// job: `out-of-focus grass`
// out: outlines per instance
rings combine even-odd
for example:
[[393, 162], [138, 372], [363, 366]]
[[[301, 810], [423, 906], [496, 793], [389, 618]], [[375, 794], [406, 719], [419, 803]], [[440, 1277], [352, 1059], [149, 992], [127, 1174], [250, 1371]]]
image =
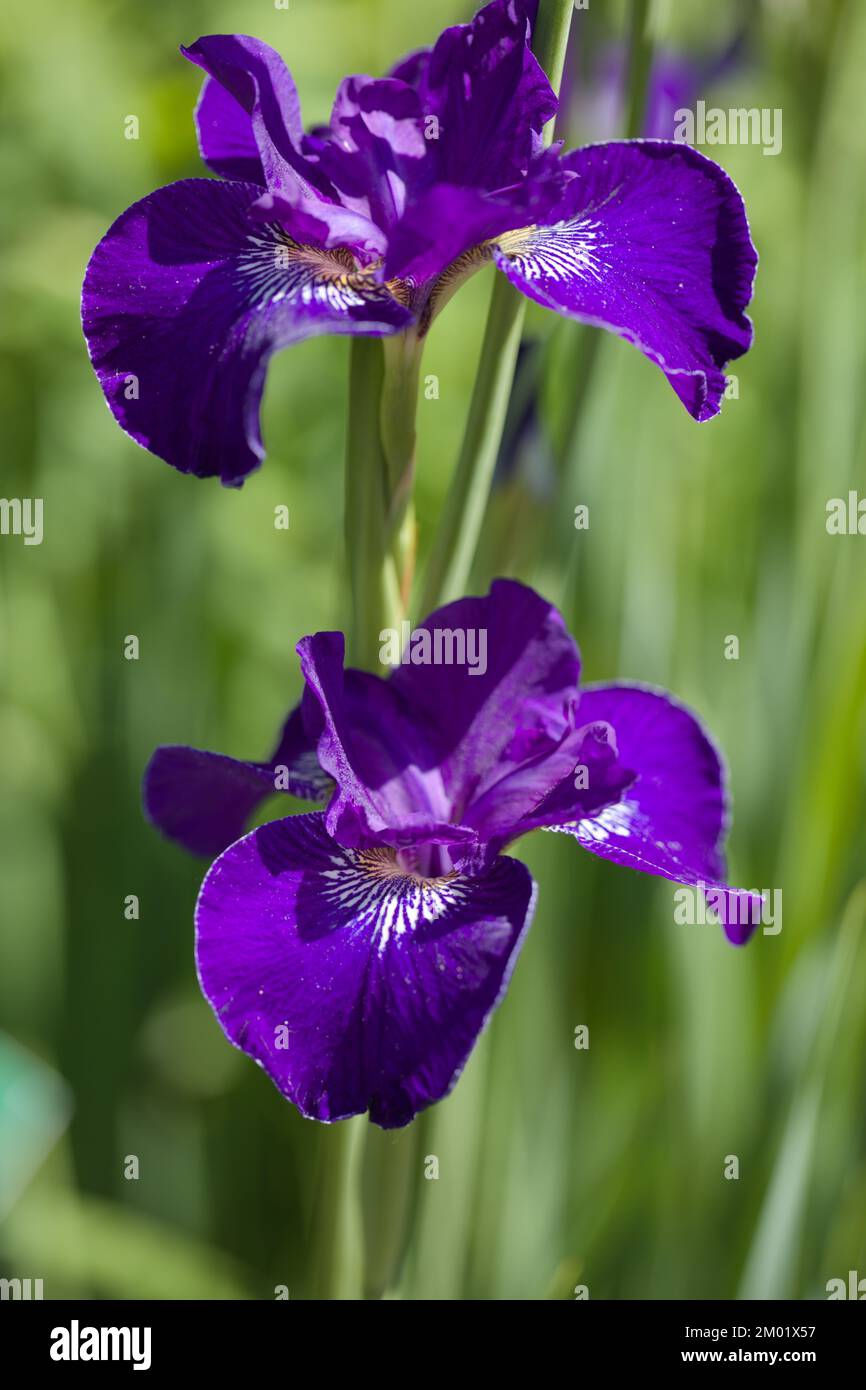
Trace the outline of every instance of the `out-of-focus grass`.
[[[705, 427], [688, 420], [658, 372], [623, 342], [602, 340], [561, 497], [545, 510], [523, 505], [507, 545], [519, 574], [565, 607], [591, 680], [624, 676], [666, 684], [700, 711], [727, 754], [735, 800], [730, 862], [735, 882], [783, 891], [783, 931], [734, 952], [714, 929], [673, 925], [673, 888], [591, 860], [562, 836], [538, 836], [526, 853], [541, 886], [538, 914], [508, 996], [451, 1098], [419, 1122], [415, 1229], [401, 1291], [405, 1297], [570, 1297], [580, 1283], [595, 1297], [734, 1297], [739, 1290], [823, 1297], [826, 1281], [866, 1261], [866, 1169], [862, 1109], [866, 989], [861, 946], [848, 970], [838, 1027], [815, 1090], [814, 1040], [827, 1035], [828, 983], [846, 904], [864, 872], [866, 538], [827, 536], [825, 502], [863, 484], [864, 131], [858, 98], [866, 52], [866, 12], [853, 0], [821, 6], [749, 5], [750, 62], [709, 97], [722, 105], [782, 107], [785, 143], [775, 159], [750, 146], [715, 151], [743, 190], [760, 254], [754, 350], [735, 367], [740, 395]], [[282, 48], [297, 76], [309, 122], [321, 119], [344, 71], [378, 71], [468, 11], [441, 0], [419, 9], [389, 0], [295, 0], [287, 13], [268, 5], [14, 3], [2, 42], [4, 232], [0, 326], [3, 495], [45, 497], [44, 545], [1, 539], [0, 665], [2, 954], [0, 1025], [65, 1079], [74, 1104], [69, 1130], [10, 1212], [0, 1236], [3, 1271], [45, 1278], [47, 1295], [271, 1296], [278, 1283], [302, 1293], [317, 1250], [313, 1198], [323, 1136], [288, 1107], [256, 1067], [228, 1049], [194, 983], [191, 910], [202, 869], [156, 837], [139, 815], [138, 777], [155, 743], [187, 740], [249, 757], [263, 754], [299, 685], [293, 642], [316, 627], [343, 625], [341, 467], [347, 352], [337, 339], [308, 343], [273, 362], [265, 402], [266, 467], [239, 493], [180, 476], [127, 441], [112, 423], [89, 370], [76, 316], [87, 254], [115, 214], [158, 184], [200, 172], [190, 117], [199, 82], [176, 48], [201, 32], [252, 30]], [[488, 271], [462, 289], [431, 333], [423, 371], [439, 375], [439, 400], [420, 399], [418, 513], [426, 546], [459, 441], [490, 283]], [[681, 45], [722, 44], [738, 19], [695, 3], [667, 7], [662, 34]], [[556, 418], [573, 387], [574, 336], [537, 311], [528, 326], [552, 342], [546, 408]], [[598, 39], [624, 32], [625, 7], [594, 5], [576, 20]], [[590, 505], [590, 530], [572, 530], [575, 503]], [[123, 660], [125, 634], [140, 636], [141, 660]], [[278, 502], [291, 508], [289, 533], [272, 527]], [[141, 140], [123, 139], [125, 115], [140, 116]], [[140, 921], [124, 919], [124, 898], [140, 896]], [[421, 1162], [439, 1157], [439, 1181], [423, 1181]], [[740, 660], [724, 660], [726, 635], [739, 636]], [[589, 1026], [590, 1049], [574, 1049], [574, 1028]], [[129, 1154], [141, 1159], [138, 1181], [123, 1178]], [[739, 1157], [740, 1178], [724, 1179], [726, 1156]]]

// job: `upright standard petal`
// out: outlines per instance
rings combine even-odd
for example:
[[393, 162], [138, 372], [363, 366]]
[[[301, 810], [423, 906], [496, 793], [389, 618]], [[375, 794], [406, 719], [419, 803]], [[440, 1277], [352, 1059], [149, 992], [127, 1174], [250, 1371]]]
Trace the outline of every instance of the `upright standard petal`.
[[725, 386], [724, 365], [749, 350], [753, 328], [744, 310], [750, 300], [757, 261], [740, 193], [721, 168], [687, 145], [657, 141], [627, 141], [586, 147], [564, 157], [563, 166], [575, 175], [546, 223], [503, 235], [494, 250], [497, 265], [524, 294], [554, 311], [609, 329], [633, 343], [661, 368], [691, 416], [702, 421], [718, 413]]
[[226, 485], [238, 486], [265, 456], [259, 428], [259, 408], [267, 364], [272, 352], [317, 333], [391, 334], [406, 326], [412, 316], [388, 291], [357, 270], [348, 253], [326, 251], [294, 241], [280, 225], [251, 222], [246, 213], [263, 189], [249, 183], [188, 180], [160, 189], [133, 206], [117, 220], [96, 249], [87, 269], [82, 298], [82, 322], [93, 364], [114, 417], [135, 440], [183, 472], [219, 476]]
[[542, 755], [552, 753], [569, 729], [569, 709], [577, 694], [580, 665], [579, 652], [558, 611], [527, 586], [511, 580], [496, 580], [487, 596], [461, 599], [433, 612], [416, 630], [408, 663], [396, 668], [389, 682], [401, 695], [417, 721], [423, 725], [455, 819], [471, 824], [473, 804], [481, 803], [489, 789], [523, 764], [536, 763], [541, 779], [522, 784], [518, 797], [509, 802], [511, 815], [535, 803], [559, 779], [552, 767], [541, 770]]
[[364, 76], [346, 77], [337, 92], [328, 133], [323, 137], [308, 137], [307, 147], [316, 151], [320, 167], [338, 191], [342, 203], [367, 215], [377, 227], [390, 230], [402, 215], [408, 197], [434, 178], [430, 142], [425, 139], [422, 108], [417, 93], [407, 84], [394, 78], [376, 79]]
[[[258, 153], [267, 186], [274, 193], [302, 181], [322, 191], [323, 186], [314, 164], [302, 155], [303, 127], [299, 99], [293, 78], [281, 56], [264, 41], [245, 35], [207, 35], [187, 47], [181, 46], [183, 55], [206, 72], [246, 116], [249, 129], [244, 137], [248, 154], [250, 137]], [[224, 141], [231, 147], [241, 136], [243, 124], [230, 104], [203, 92], [205, 115], [222, 125], [222, 130], [211, 129], [203, 155], [207, 161], [224, 158], [227, 152]], [[204, 136], [199, 122], [200, 141]]]
[[249, 115], [228, 91], [215, 79], [206, 77], [195, 111], [195, 122], [199, 148], [202, 159], [215, 173], [227, 178], [240, 180], [265, 186], [266, 179]]
[[452, 823], [451, 809], [430, 737], [409, 703], [390, 682], [361, 671], [343, 669], [344, 641], [341, 633], [319, 633], [304, 639], [297, 645], [308, 690], [319, 702], [323, 727], [317, 743], [320, 764], [334, 779], [337, 788], [327, 810], [327, 831], [345, 846], [355, 847], [382, 844], [404, 847], [420, 844], [461, 844], [473, 841], [473, 831]]
[[264, 186], [251, 214], [260, 221], [285, 220], [297, 239], [326, 246], [347, 245], [367, 258], [380, 255], [385, 245], [385, 236], [368, 215], [361, 215], [333, 184], [320, 157], [320, 143], [303, 132], [298, 95], [291, 75], [280, 55], [262, 41], [242, 35], [216, 35], [201, 38], [182, 53], [208, 73], [195, 114], [202, 158], [217, 172], [229, 178], [244, 178]]
[[480, 801], [474, 804], [467, 819], [471, 824], [481, 826], [490, 851], [498, 853], [511, 841], [535, 828], [554, 828], [592, 816], [619, 801], [622, 794], [635, 780], [636, 773], [620, 760], [615, 731], [608, 723], [598, 721], [570, 731], [551, 749], [543, 748], [538, 757], [519, 766], [492, 787]]
[[305, 815], [265, 825], [229, 848], [212, 866], [201, 889], [196, 912], [196, 955], [200, 984], [229, 1040], [259, 1062], [282, 1093], [307, 1117], [329, 1122], [369, 1111], [371, 1120], [385, 1128], [400, 1127], [452, 1089], [483, 1027], [505, 991], [534, 909], [534, 888], [528, 871], [515, 860], [501, 858], [485, 875], [471, 879], [454, 875], [428, 881], [400, 872], [386, 852], [342, 850], [326, 833], [323, 815]]
[[422, 109], [437, 119], [438, 180], [492, 191], [513, 184], [526, 174], [532, 155], [538, 150], [538, 134], [557, 111], [557, 98], [529, 45], [529, 27], [523, 0], [494, 0], [478, 12], [470, 23], [444, 30], [426, 61], [419, 60], [412, 74], [417, 82]]
[[417, 90], [429, 68], [430, 54], [430, 49], [419, 49], [411, 52], [395, 64], [390, 71], [388, 76], [404, 82]]
[[242, 835], [254, 810], [269, 796], [280, 791], [305, 800], [324, 801], [333, 789], [332, 781], [319, 765], [313, 742], [308, 738], [299, 706], [288, 716], [278, 746], [267, 762], [250, 762], [186, 746], [162, 746], [155, 751], [144, 773], [142, 791], [145, 813], [161, 832], [193, 853], [214, 857]]
[[599, 812], [575, 818], [573, 801], [561, 805], [556, 823], [548, 823], [548, 828], [569, 831], [588, 850], [602, 857], [678, 883], [705, 886], [724, 895], [725, 930], [735, 945], [747, 940], [760, 916], [760, 896], [729, 888], [725, 882], [724, 840], [728, 826], [728, 805], [724, 770], [718, 750], [693, 714], [664, 693], [635, 685], [586, 686], [579, 697], [578, 717], [581, 722], [609, 725], [615, 735], [619, 764], [633, 771], [633, 778], [619, 800]]

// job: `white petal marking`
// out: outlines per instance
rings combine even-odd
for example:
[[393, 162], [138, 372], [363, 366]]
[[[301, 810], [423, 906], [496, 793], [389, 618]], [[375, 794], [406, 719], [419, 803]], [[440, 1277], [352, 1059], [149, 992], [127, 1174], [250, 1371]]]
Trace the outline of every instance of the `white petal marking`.
[[590, 217], [558, 222], [548, 227], [533, 227], [505, 234], [498, 239], [498, 246], [527, 280], [543, 279], [565, 282], [578, 278], [590, 278], [600, 283], [611, 266], [600, 256], [610, 245], [601, 239], [602, 225]]
[[345, 849], [330, 856], [334, 868], [322, 872], [321, 877], [327, 881], [323, 896], [325, 900], [352, 916], [355, 931], [372, 934], [380, 955], [392, 940], [397, 942], [423, 924], [431, 924], [466, 900], [466, 880], [455, 874], [429, 879], [403, 872], [396, 864], [390, 851], [383, 849], [354, 852]]

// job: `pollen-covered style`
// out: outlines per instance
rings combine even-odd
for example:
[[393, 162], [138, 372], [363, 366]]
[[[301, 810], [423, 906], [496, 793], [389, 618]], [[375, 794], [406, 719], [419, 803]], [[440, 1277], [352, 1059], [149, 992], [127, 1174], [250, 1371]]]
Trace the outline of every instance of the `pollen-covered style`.
[[[663, 692], [626, 684], [579, 687], [580, 654], [559, 613], [532, 590], [512, 580], [498, 580], [486, 597], [460, 599], [429, 616], [425, 630], [487, 632], [488, 666], [482, 676], [456, 665], [399, 665], [387, 679], [343, 667], [343, 635], [323, 632], [303, 639], [298, 648], [307, 685], [300, 705], [289, 717], [272, 760], [255, 764], [180, 746], [157, 749], [144, 776], [147, 814], [165, 833], [192, 851], [217, 856], [202, 885], [196, 912], [196, 952], [200, 983], [228, 1038], [258, 1061], [283, 1093], [308, 1117], [330, 1122], [366, 1111], [382, 1127], [401, 1126], [449, 1092], [508, 983], [533, 914], [536, 888], [525, 865], [502, 852], [518, 837], [536, 828], [565, 832], [596, 855], [681, 883], [717, 888], [732, 942], [746, 941], [760, 901], [726, 887], [722, 844], [727, 826], [726, 793], [720, 756], [694, 716]], [[243, 835], [248, 816], [275, 788], [328, 803], [325, 810], [274, 821]]]
[[702, 421], [717, 413], [725, 386], [724, 364], [749, 349], [752, 327], [744, 312], [751, 296], [756, 260], [740, 195], [722, 168], [687, 146], [665, 141], [610, 142], [567, 153], [542, 147], [541, 130], [557, 111], [557, 98], [529, 47], [529, 22], [523, 0], [493, 0], [468, 24], [446, 29], [432, 48], [405, 59], [386, 77], [350, 76], [340, 84], [328, 127], [304, 131], [294, 81], [278, 53], [256, 38], [232, 35], [204, 36], [182, 52], [207, 73], [196, 115], [201, 156], [219, 179], [188, 179], [157, 190], [121, 214], [94, 252], [83, 285], [82, 318], [91, 358], [111, 411], [131, 437], [181, 470], [239, 485], [264, 457], [258, 410], [271, 353], [316, 333], [422, 334], [464, 277], [489, 260], [526, 296], [561, 314], [610, 329], [638, 346], [663, 372], [690, 414]]

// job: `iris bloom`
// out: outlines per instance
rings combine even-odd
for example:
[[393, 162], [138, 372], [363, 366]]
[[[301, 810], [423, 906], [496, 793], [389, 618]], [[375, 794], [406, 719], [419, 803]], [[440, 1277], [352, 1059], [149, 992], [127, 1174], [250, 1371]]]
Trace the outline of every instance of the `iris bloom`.
[[182, 52], [207, 74], [195, 116], [202, 158], [219, 179], [186, 179], [153, 192], [121, 215], [94, 251], [84, 282], [82, 319], [93, 364], [114, 417], [133, 438], [180, 470], [238, 485], [264, 458], [258, 408], [272, 352], [317, 333], [424, 336], [434, 316], [468, 274], [491, 260], [525, 296], [561, 314], [610, 329], [638, 346], [663, 372], [690, 414], [702, 421], [717, 413], [724, 388], [724, 365], [748, 350], [753, 330], [745, 314], [757, 265], [741, 197], [722, 168], [687, 146], [663, 141], [610, 142], [567, 153], [542, 147], [541, 130], [557, 111], [556, 97], [528, 44], [528, 20], [521, 0], [493, 0], [469, 24], [445, 29], [433, 48], [405, 59], [387, 77], [349, 76], [339, 86], [329, 125], [305, 133], [293, 79], [277, 52], [253, 37], [204, 36]]
[[[431, 614], [421, 629], [444, 635], [486, 632], [487, 670], [453, 664], [396, 666], [387, 678], [343, 668], [343, 635], [318, 632], [297, 645], [306, 684], [300, 706], [289, 716], [273, 759], [257, 764], [180, 746], [157, 749], [144, 777], [145, 809], [158, 828], [191, 850], [218, 856], [204, 879], [196, 910], [196, 953], [200, 984], [229, 1040], [252, 1056], [305, 1116], [329, 1122], [365, 1112], [383, 1128], [400, 1126], [451, 1090], [479, 1034], [505, 992], [533, 914], [537, 890], [526, 867], [503, 851], [533, 828], [567, 833], [595, 855], [681, 883], [714, 887], [730, 922], [746, 916], [724, 883], [725, 785], [719, 754], [693, 715], [663, 692], [626, 684], [579, 687], [580, 654], [559, 613], [529, 587], [499, 579], [486, 597], [461, 599]], [[326, 810], [272, 821], [243, 836], [246, 818], [276, 787], [303, 797], [328, 797]], [[725, 928], [737, 944], [748, 938], [749, 926]]]

